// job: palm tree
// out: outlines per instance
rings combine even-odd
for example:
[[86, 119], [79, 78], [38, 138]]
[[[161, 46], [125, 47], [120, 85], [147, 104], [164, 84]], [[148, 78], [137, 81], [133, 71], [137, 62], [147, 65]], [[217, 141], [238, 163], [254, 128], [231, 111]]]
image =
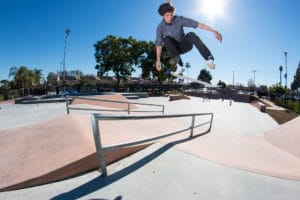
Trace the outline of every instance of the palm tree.
[[280, 82], [279, 84], [281, 87], [282, 83], [282, 75], [283, 67], [281, 66], [279, 67], [280, 75]]
[[42, 85], [41, 84], [41, 81], [45, 82], [44, 81], [44, 77], [41, 69], [34, 69], [33, 72], [34, 80], [34, 84], [38, 86]]
[[188, 70], [190, 68], [190, 64], [187, 62], [185, 65], [185, 66]]
[[13, 81], [16, 86], [17, 86], [20, 91], [21, 89], [21, 96], [24, 96], [25, 90], [30, 88], [33, 86], [39, 85], [42, 78], [42, 70], [35, 69], [34, 71], [30, 70], [25, 66], [22, 66], [18, 68], [15, 66], [14, 66], [10, 68], [9, 77], [13, 77]]
[[10, 95], [9, 94], [11, 93], [8, 93], [9, 89], [9, 81], [7, 80], [1, 80], [0, 83], [0, 96], [2, 96], [3, 94], [4, 100], [8, 100]]
[[189, 63], [188, 62], [185, 64], [185, 68], [187, 69], [188, 77], [189, 75], [189, 71], [190, 67], [191, 67]]
[[27, 73], [25, 72], [27, 72], [27, 68], [23, 66], [19, 68], [15, 66], [14, 66], [10, 68], [9, 77], [13, 77], [13, 81], [16, 86], [17, 86], [20, 92], [21, 89], [21, 96], [24, 96], [24, 91], [26, 82], [26, 78], [25, 78]]
[[9, 81], [5, 79], [1, 80], [0, 82], [3, 86], [8, 87]]

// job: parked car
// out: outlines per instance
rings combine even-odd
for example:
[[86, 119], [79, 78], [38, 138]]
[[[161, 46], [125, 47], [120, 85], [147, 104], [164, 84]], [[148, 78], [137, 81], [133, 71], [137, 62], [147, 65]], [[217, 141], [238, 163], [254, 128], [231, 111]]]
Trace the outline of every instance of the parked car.
[[291, 99], [290, 95], [284, 94], [279, 97], [283, 100], [287, 100]]
[[293, 98], [295, 101], [299, 101], [300, 103], [300, 96], [293, 96]]

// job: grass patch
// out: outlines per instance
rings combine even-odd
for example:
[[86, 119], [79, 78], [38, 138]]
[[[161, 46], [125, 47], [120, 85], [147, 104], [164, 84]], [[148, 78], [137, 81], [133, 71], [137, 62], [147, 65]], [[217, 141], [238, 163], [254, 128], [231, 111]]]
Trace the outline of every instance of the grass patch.
[[275, 110], [267, 109], [266, 111], [278, 124], [282, 124], [287, 122], [299, 116], [300, 115], [295, 112], [288, 110]]
[[0, 95], [0, 101], [4, 101], [4, 96], [2, 95]]

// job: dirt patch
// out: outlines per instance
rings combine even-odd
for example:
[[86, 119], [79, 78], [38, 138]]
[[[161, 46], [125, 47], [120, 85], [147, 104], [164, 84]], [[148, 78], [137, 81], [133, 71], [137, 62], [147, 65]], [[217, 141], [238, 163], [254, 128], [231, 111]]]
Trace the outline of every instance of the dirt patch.
[[0, 101], [0, 105], [7, 105], [14, 104], [15, 100], [16, 99], [12, 99], [10, 100]]
[[300, 115], [292, 111], [288, 110], [275, 110], [267, 109], [266, 111], [278, 124], [282, 124], [291, 120], [299, 116]]

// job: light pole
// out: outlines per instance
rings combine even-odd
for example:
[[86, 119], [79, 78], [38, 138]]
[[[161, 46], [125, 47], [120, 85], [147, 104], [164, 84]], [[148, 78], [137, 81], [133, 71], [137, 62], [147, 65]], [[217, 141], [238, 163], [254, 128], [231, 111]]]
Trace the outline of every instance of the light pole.
[[280, 75], [280, 82], [279, 83], [281, 88], [282, 84], [282, 75], [283, 67], [281, 66], [279, 67]]
[[253, 78], [254, 86], [255, 88], [255, 73], [258, 71], [256, 70], [251, 71], [253, 72], [254, 76]]
[[255, 73], [258, 71], [256, 70], [251, 71], [253, 72], [253, 92], [257, 91], [256, 90], [255, 79]]
[[235, 87], [235, 70], [233, 70], [233, 80], [232, 78], [233, 90]]
[[288, 78], [287, 71], [287, 56], [288, 52], [284, 52], [285, 57], [286, 71], [285, 76], [284, 74], [285, 80], [285, 88], [287, 88], [287, 76]]
[[66, 47], [68, 39], [69, 36], [71, 32], [70, 29], [67, 28], [65, 32], [66, 33], [65, 40], [64, 51], [63, 66], [63, 92], [65, 96], [65, 87], [66, 83], [65, 76], [66, 76], [65, 71], [65, 65], [66, 51]]

